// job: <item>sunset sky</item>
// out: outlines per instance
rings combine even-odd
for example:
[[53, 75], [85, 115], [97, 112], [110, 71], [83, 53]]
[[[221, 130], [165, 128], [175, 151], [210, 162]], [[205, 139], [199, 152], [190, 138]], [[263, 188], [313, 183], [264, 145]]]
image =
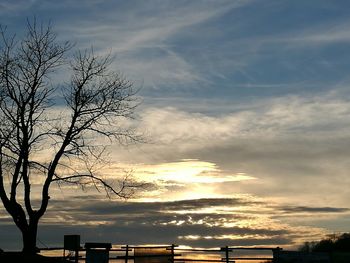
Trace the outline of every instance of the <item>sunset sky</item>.
[[[74, 50], [94, 47], [96, 53], [116, 56], [112, 68], [120, 72], [135, 84], [143, 101], [136, 113], [138, 128], [144, 134], [146, 143], [122, 147], [116, 143], [110, 147], [110, 164], [101, 170], [109, 179], [125, 171], [132, 171], [134, 178], [152, 183], [153, 187], [136, 195], [133, 200], [106, 199], [105, 195], [90, 189], [84, 192], [64, 186], [52, 188], [50, 209], [41, 221], [38, 246], [62, 246], [63, 234], [80, 234], [82, 242], [89, 241], [111, 242], [115, 244], [177, 244], [198, 247], [214, 247], [230, 245], [263, 245], [295, 248], [303, 242], [322, 238], [327, 234], [350, 231], [350, 30], [350, 1], [310, 0], [306, 1], [280, 0], [256, 0], [168, 1], [164, 0], [136, 1], [89, 0], [85, 1], [0, 0], [0, 22], [19, 37], [24, 33], [27, 18], [51, 23], [59, 41], [70, 41], [75, 44]], [[17, 249], [21, 247], [20, 233], [0, 205], [0, 249]], [[64, 70], [53, 78], [53, 82], [68, 81], [69, 76]]]

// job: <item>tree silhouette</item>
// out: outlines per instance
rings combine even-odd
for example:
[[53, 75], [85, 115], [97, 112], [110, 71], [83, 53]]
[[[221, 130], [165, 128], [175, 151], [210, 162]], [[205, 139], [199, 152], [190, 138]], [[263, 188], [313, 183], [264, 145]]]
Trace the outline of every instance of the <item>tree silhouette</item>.
[[350, 252], [350, 233], [342, 233], [344, 234], [335, 235], [337, 234], [331, 235], [327, 238], [320, 240], [321, 241], [305, 242], [299, 249], [299, 251], [308, 252], [335, 252], [333, 251], [340, 252]]
[[[103, 57], [95, 55], [93, 51], [77, 52], [68, 64], [65, 56], [72, 47], [70, 43], [60, 43], [49, 25], [37, 24], [35, 20], [27, 23], [27, 35], [19, 41], [7, 35], [6, 28], [1, 28], [0, 73], [0, 197], [5, 208], [22, 234], [24, 252], [35, 253], [38, 224], [40, 219], [46, 211], [50, 200], [50, 187], [53, 182], [79, 185], [83, 187], [90, 184], [98, 189], [102, 187], [108, 194], [114, 194], [123, 198], [129, 197], [136, 188], [143, 187], [143, 183], [136, 183], [127, 176], [116, 184], [94, 172], [94, 166], [101, 158], [106, 144], [98, 144], [96, 138], [102, 137], [121, 142], [140, 139], [128, 128], [123, 129], [123, 119], [132, 117], [137, 101], [132, 84], [118, 74], [110, 70], [111, 60], [109, 56]], [[72, 71], [71, 81], [62, 84], [59, 88], [52, 84], [51, 76], [62, 66], [69, 66]], [[40, 203], [34, 208], [32, 195], [33, 183], [40, 184]], [[53, 109], [60, 109], [60, 116], [55, 115]], [[61, 90], [63, 99], [57, 100]]]

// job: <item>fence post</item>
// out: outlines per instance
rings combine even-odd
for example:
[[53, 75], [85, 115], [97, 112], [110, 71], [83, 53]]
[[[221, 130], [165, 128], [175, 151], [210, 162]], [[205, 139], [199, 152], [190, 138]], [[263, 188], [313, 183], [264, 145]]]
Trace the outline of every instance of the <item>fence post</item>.
[[78, 263], [79, 259], [79, 249], [77, 248], [75, 252], [75, 263]]
[[225, 248], [225, 251], [226, 263], [229, 263], [229, 249], [227, 245]]
[[126, 245], [126, 249], [125, 258], [125, 263], [128, 263], [128, 255], [129, 247], [130, 246]]
[[174, 249], [175, 245], [173, 243], [171, 246], [171, 263], [174, 263], [175, 253], [174, 254]]

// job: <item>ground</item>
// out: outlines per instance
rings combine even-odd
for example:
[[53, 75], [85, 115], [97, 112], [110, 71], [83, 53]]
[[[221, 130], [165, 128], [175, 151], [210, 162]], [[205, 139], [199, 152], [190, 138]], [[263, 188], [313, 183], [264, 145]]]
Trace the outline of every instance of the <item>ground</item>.
[[61, 258], [50, 257], [46, 257], [41, 255], [26, 255], [20, 252], [0, 252], [0, 262], [3, 263], [54, 263], [71, 263], [71, 261], [64, 260]]

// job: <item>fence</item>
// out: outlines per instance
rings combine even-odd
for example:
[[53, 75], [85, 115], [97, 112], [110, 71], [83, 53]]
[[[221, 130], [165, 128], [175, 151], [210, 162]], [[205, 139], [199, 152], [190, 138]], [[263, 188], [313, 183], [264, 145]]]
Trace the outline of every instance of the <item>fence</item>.
[[87, 243], [84, 248], [80, 247], [80, 246], [75, 249], [70, 248], [71, 252], [66, 255], [64, 248], [45, 248], [41, 249], [41, 254], [47, 254], [47, 252], [57, 251], [56, 255], [60, 252], [73, 262], [94, 262], [88, 259], [88, 251], [94, 250], [99, 252], [105, 251], [108, 256], [109, 262], [128, 263], [202, 263], [220, 263], [267, 262], [273, 262], [273, 256], [283, 249], [276, 247], [231, 247], [227, 246], [219, 248], [211, 249], [185, 248], [174, 245], [154, 246], [134, 246], [130, 245], [120, 246], [108, 246], [108, 243]]

